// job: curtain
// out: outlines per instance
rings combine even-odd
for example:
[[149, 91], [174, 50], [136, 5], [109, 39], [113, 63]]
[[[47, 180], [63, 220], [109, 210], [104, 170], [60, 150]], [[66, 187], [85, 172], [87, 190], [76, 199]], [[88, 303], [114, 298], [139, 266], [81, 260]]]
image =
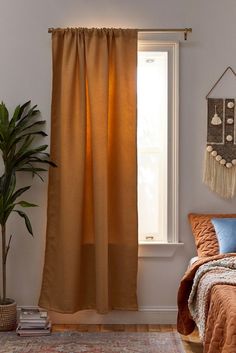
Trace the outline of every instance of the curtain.
[[66, 313], [71, 313], [84, 309], [96, 309], [100, 314], [112, 309], [125, 310], [137, 310], [137, 298], [136, 294], [138, 249], [137, 222], [137, 166], [136, 143], [136, 83], [137, 61], [137, 31], [130, 29], [89, 29], [79, 28], [53, 30], [52, 37], [53, 74], [51, 137], [51, 157], [59, 166], [50, 170], [49, 179], [46, 247], [42, 286], [39, 305], [50, 310]]

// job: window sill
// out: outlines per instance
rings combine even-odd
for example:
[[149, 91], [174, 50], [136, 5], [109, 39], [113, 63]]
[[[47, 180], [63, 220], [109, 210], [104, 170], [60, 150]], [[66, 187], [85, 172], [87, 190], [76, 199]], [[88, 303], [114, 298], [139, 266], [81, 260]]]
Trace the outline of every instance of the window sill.
[[148, 257], [152, 257], [152, 258], [156, 257], [160, 258], [161, 257], [171, 257], [175, 254], [176, 250], [184, 245], [184, 243], [167, 243], [147, 242], [140, 242], [139, 245], [138, 257], [141, 258]]

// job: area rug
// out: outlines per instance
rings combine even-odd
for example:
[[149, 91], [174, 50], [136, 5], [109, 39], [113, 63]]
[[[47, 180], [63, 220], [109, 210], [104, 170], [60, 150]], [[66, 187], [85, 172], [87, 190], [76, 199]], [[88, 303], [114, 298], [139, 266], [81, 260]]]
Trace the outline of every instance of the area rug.
[[117, 332], [101, 333], [67, 332], [55, 333], [49, 336], [37, 337], [20, 337], [13, 333], [0, 333], [0, 353], [184, 353], [183, 346], [179, 334], [174, 332], [136, 333]]

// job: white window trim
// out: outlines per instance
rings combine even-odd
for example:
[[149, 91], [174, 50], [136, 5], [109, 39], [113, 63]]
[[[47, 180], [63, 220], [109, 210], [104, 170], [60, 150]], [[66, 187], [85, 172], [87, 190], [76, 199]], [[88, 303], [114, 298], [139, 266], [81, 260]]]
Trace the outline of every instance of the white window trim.
[[178, 249], [183, 248], [181, 247], [185, 244], [183, 243], [156, 243], [152, 242], [148, 243], [147, 242], [139, 243], [138, 253], [138, 257], [140, 258], [144, 258], [149, 257], [147, 258], [152, 258], [159, 257], [157, 258], [164, 257], [172, 257]]
[[172, 118], [171, 129], [169, 132], [169, 137], [172, 142], [170, 152], [171, 156], [168, 160], [168, 169], [171, 164], [171, 172], [168, 172], [169, 183], [168, 183], [171, 188], [171, 207], [169, 200], [168, 205], [168, 215], [172, 229], [168, 230], [167, 243], [143, 242], [139, 242], [139, 257], [174, 256], [175, 251], [184, 244], [179, 242], [179, 42], [175, 41], [144, 40], [140, 39], [138, 42], [138, 48], [149, 50], [153, 46], [154, 50], [159, 47], [162, 49], [166, 46], [168, 50], [172, 50], [172, 62], [168, 62], [168, 71], [173, 72], [173, 79], [171, 87], [168, 88], [168, 92], [172, 97], [172, 104], [168, 106], [170, 109]]

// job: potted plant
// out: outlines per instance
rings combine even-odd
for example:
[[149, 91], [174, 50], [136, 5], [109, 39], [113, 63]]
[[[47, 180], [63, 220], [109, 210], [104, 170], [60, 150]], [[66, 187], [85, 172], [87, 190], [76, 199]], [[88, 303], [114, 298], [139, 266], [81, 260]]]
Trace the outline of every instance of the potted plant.
[[2, 156], [2, 161], [3, 173], [0, 177], [0, 219], [2, 243], [1, 261], [2, 267], [1, 284], [2, 292], [0, 296], [0, 331], [7, 331], [15, 328], [16, 322], [16, 304], [14, 300], [7, 298], [6, 290], [7, 280], [6, 269], [7, 259], [11, 243], [12, 235], [7, 235], [6, 224], [13, 211], [23, 218], [28, 232], [33, 235], [32, 227], [29, 219], [27, 215], [22, 209], [38, 206], [36, 204], [30, 203], [22, 199], [22, 195], [31, 188], [31, 185], [19, 188], [16, 185], [17, 172], [31, 173], [33, 176], [37, 176], [43, 181], [41, 172], [47, 171], [45, 165], [55, 166], [46, 150], [48, 145], [44, 144], [35, 146], [34, 143], [37, 136], [43, 137], [48, 135], [40, 128], [45, 124], [45, 120], [40, 119], [39, 110], [34, 106], [30, 109], [30, 101], [22, 105], [17, 106], [11, 118], [9, 120], [9, 113], [4, 103], [0, 103], [0, 149]]

